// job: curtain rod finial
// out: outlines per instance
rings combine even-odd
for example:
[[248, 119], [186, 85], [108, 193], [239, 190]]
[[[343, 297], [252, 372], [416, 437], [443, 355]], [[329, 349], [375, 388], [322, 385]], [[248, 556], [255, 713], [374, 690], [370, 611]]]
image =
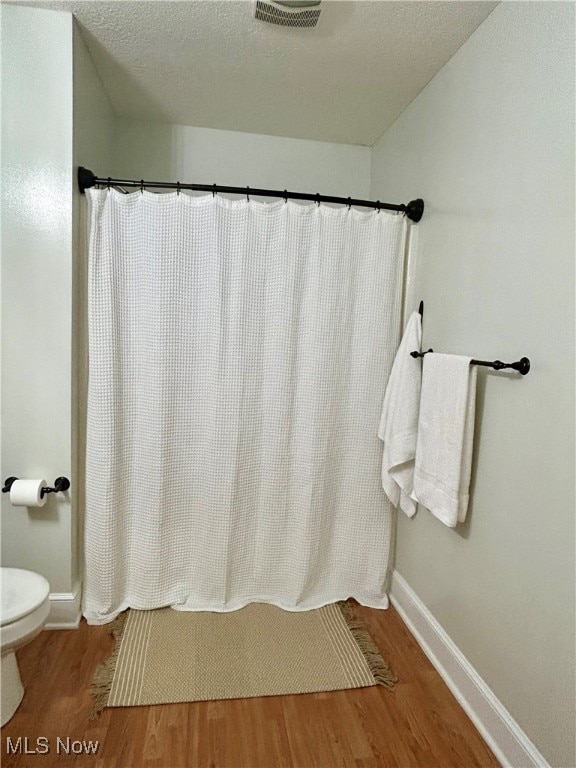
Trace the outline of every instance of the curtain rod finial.
[[419, 198], [409, 202], [405, 207], [405, 211], [406, 215], [409, 219], [415, 223], [419, 222], [422, 218], [424, 210], [424, 203], [423, 199]]
[[95, 186], [97, 178], [93, 172], [79, 165], [77, 173], [77, 180], [80, 193], [84, 194], [86, 189]]

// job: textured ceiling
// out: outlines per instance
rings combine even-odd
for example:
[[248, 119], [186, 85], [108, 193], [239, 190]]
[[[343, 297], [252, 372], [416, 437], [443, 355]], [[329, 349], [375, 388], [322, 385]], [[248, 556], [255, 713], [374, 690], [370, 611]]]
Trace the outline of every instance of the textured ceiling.
[[494, 8], [495, 2], [413, 0], [393, 2], [381, 0], [324, 0], [317, 28], [282, 28], [253, 19], [253, 0], [187, 0], [180, 2], [145, 0], [96, 0], [46, 2], [42, 0], [18, 4], [69, 10], [76, 16], [116, 114], [123, 116], [188, 125], [364, 145], [372, 145], [401, 112]]

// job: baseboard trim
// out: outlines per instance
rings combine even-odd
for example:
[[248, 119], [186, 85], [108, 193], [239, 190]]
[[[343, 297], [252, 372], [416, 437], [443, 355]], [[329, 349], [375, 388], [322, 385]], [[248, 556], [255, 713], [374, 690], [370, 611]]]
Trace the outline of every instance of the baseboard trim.
[[49, 630], [58, 629], [77, 629], [79, 625], [81, 616], [81, 584], [79, 581], [74, 587], [72, 592], [66, 593], [50, 593], [49, 597], [50, 601], [50, 610], [46, 624], [44, 628]]
[[510, 714], [401, 575], [396, 570], [393, 574], [390, 595], [391, 602], [429, 659], [504, 768], [550, 768], [548, 763]]

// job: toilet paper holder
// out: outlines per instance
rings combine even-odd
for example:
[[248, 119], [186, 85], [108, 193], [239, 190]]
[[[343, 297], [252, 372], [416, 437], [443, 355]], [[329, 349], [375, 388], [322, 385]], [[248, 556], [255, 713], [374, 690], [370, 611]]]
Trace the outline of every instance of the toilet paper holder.
[[[67, 491], [70, 487], [70, 480], [64, 476], [62, 476], [55, 479], [54, 483], [54, 487], [42, 487], [40, 497], [42, 498], [47, 494]], [[15, 477], [8, 477], [5, 481], [2, 489], [2, 493], [9, 493], [12, 485], [19, 478]]]

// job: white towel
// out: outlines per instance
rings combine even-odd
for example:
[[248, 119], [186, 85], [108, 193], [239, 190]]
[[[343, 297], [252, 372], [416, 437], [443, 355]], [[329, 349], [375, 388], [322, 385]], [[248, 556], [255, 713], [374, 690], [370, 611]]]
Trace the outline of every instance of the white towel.
[[477, 369], [471, 365], [469, 357], [432, 353], [424, 358], [414, 477], [414, 498], [448, 526], [455, 527], [457, 522], [464, 522], [468, 506], [473, 442]]
[[382, 485], [388, 497], [394, 506], [399, 506], [410, 517], [416, 512], [416, 503], [411, 497], [413, 486], [413, 477], [421, 382], [421, 371], [422, 367], [420, 359], [411, 357], [410, 352], [421, 349], [422, 326], [420, 313], [413, 312], [407, 324], [405, 332], [395, 358], [384, 399], [378, 436], [384, 443], [382, 466]]

